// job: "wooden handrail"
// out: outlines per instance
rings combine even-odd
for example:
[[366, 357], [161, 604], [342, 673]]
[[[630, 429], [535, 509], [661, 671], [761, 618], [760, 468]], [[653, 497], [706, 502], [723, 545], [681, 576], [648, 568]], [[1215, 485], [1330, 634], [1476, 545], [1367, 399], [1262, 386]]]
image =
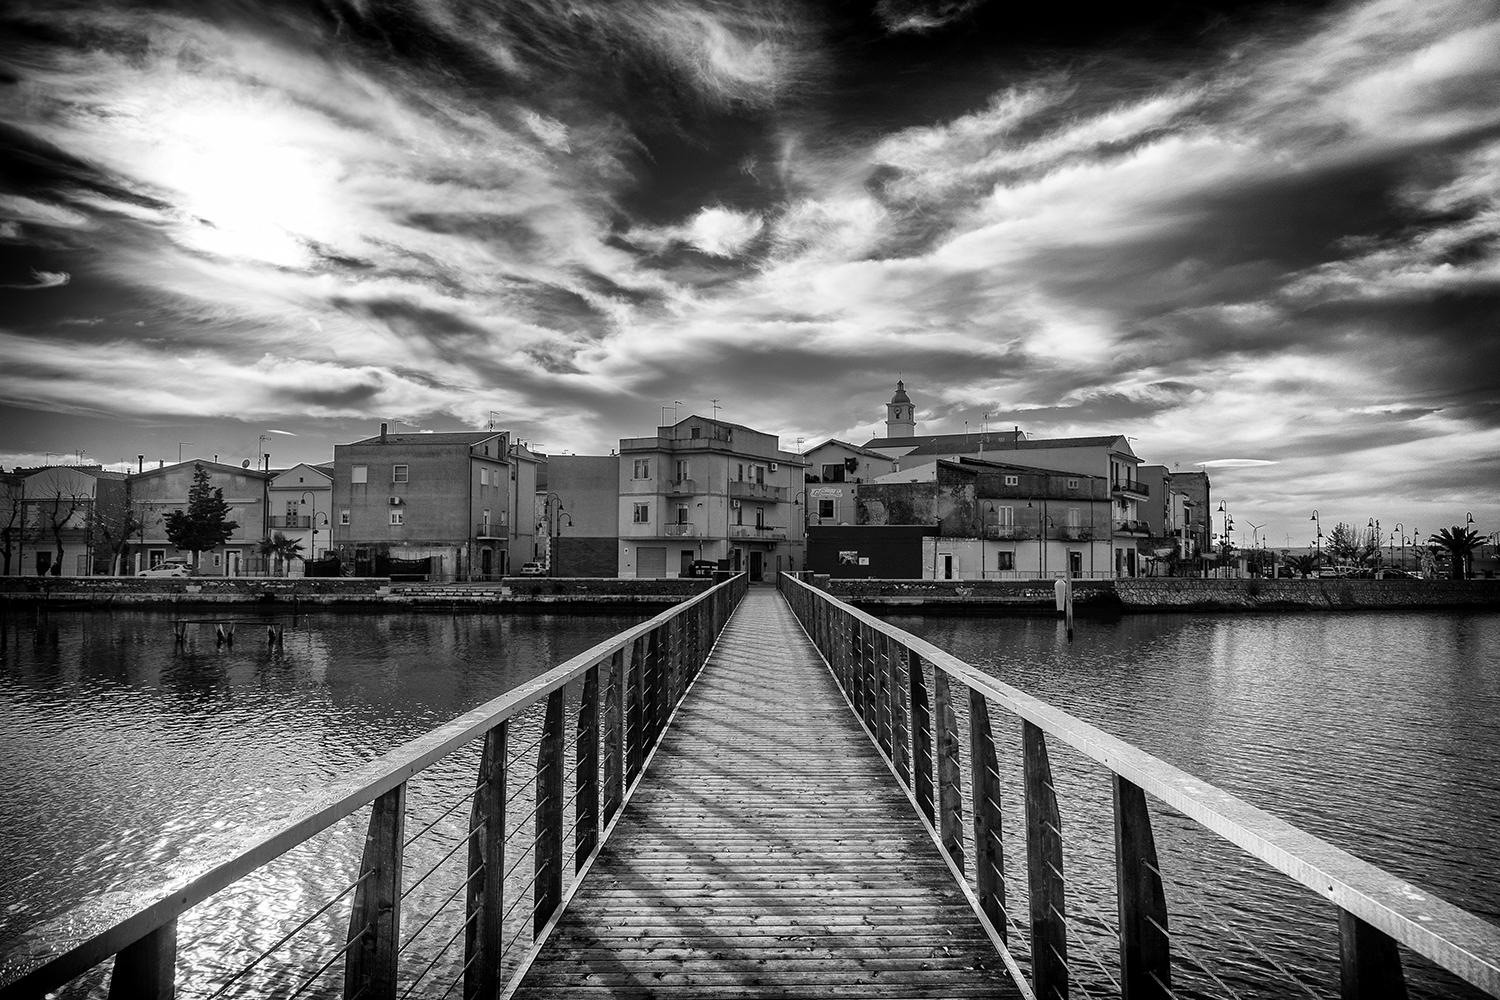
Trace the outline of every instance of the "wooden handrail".
[[[1401, 879], [1129, 743], [986, 674], [932, 644], [834, 598], [793, 575], [782, 574], [781, 587], [815, 643], [828, 654], [822, 635], [838, 635], [842, 628], [811, 612], [812, 602], [822, 602], [859, 632], [870, 628], [896, 642], [913, 657], [912, 682], [915, 690], [921, 661], [1051, 737], [1055, 737], [1105, 767], [1118, 778], [1146, 792], [1331, 902], [1357, 922], [1345, 936], [1345, 949], [1356, 947], [1349, 938], [1368, 941], [1370, 928], [1419, 953], [1489, 993], [1500, 997], [1500, 927]], [[840, 676], [839, 655], [828, 656], [836, 676]], [[926, 793], [919, 780], [915, 790], [919, 802]], [[1149, 839], [1149, 828], [1134, 835]], [[1129, 807], [1129, 788], [1118, 788], [1125, 795]]]
[[[592, 670], [615, 663], [634, 649], [638, 665], [640, 648], [693, 612], [712, 616], [715, 634], [745, 591], [748, 578], [742, 573], [598, 644], [504, 694], [299, 798], [258, 822], [241, 842], [197, 855], [185, 873], [174, 865], [174, 876], [106, 893], [25, 931], [0, 955], [0, 999], [35, 996], [64, 984], [113, 955], [134, 954], [151, 942], [158, 952], [175, 943], [175, 935], [159, 933], [174, 926], [180, 914], [348, 816], [405, 786], [407, 780], [460, 748], [480, 738]], [[645, 692], [652, 710], [667, 711]]]

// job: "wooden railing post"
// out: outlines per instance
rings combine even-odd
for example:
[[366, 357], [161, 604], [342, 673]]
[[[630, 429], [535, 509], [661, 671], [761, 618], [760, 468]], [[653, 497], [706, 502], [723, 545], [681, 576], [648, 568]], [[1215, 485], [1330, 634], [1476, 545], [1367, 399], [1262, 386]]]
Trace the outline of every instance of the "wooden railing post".
[[470, 830], [483, 828], [483, 832], [471, 837], [469, 844], [466, 916], [464, 998], [468, 1000], [495, 996], [501, 984], [501, 966], [506, 812], [508, 721], [502, 721], [485, 734], [470, 820]]
[[636, 779], [642, 765], [646, 737], [645, 644], [645, 637], [638, 637], [632, 642], [629, 662], [626, 667], [626, 732], [625, 736], [626, 754], [625, 782], [627, 786]]
[[1033, 987], [1038, 997], [1066, 998], [1068, 993], [1067, 944], [1060, 818], [1043, 731], [1031, 722], [1022, 720], [1023, 746], [1033, 972]]
[[1004, 942], [1006, 938], [1004, 866], [998, 765], [986, 699], [981, 692], [970, 689], [970, 760], [974, 838], [973, 847], [976, 891], [982, 910]]
[[1340, 936], [1341, 1000], [1405, 1000], [1407, 994], [1399, 951], [1395, 940], [1361, 919], [1341, 909], [1339, 918]]
[[864, 717], [866, 725], [879, 743], [879, 701], [878, 666], [876, 660], [875, 630], [871, 626], [861, 623], [859, 632], [861, 648], [862, 683], [864, 690]]
[[625, 696], [624, 683], [624, 649], [612, 653], [605, 689], [603, 719], [603, 753], [601, 791], [601, 824], [607, 825], [619, 809], [623, 796], [625, 751], [624, 740]]
[[403, 782], [373, 802], [360, 873], [362, 881], [355, 893], [349, 925], [348, 940], [360, 939], [346, 951], [344, 997], [349, 1000], [358, 995], [380, 1000], [392, 1000], [396, 995], [396, 979], [399, 939], [406, 787]]
[[948, 676], [943, 670], [934, 668], [935, 713], [934, 720], [936, 757], [938, 830], [943, 847], [961, 873], [964, 869], [963, 818], [962, 796], [960, 786], [960, 753], [957, 726]]
[[913, 651], [909, 654], [908, 675], [911, 697], [914, 793], [919, 807], [929, 823], [935, 823], [933, 736], [932, 714], [929, 703], [922, 659]]
[[565, 784], [564, 747], [564, 691], [559, 689], [548, 695], [541, 740], [539, 745], [535, 786], [535, 828], [533, 933], [539, 935], [561, 902], [562, 886], [564, 791]]
[[1164, 1000], [1170, 996], [1171, 976], [1167, 909], [1144, 791], [1116, 773], [1113, 778], [1121, 982], [1122, 993], [1126, 1000]]
[[598, 843], [599, 793], [599, 704], [598, 665], [585, 671], [579, 703], [575, 753], [575, 788], [574, 809], [575, 871], [582, 869]]
[[108, 995], [109, 1000], [171, 1000], [175, 994], [175, 973], [177, 942], [177, 919], [173, 918], [119, 952], [115, 959]]
[[871, 633], [873, 651], [872, 664], [875, 673], [874, 686], [876, 693], [876, 715], [874, 731], [878, 742], [889, 760], [893, 755], [893, 745], [892, 690], [890, 682], [890, 647], [885, 632], [873, 627]]
[[894, 763], [899, 780], [905, 788], [911, 789], [911, 761], [910, 716], [908, 700], [909, 685], [903, 675], [902, 654], [906, 652], [904, 646], [895, 645], [890, 658], [890, 684], [893, 708], [893, 740], [895, 748]]

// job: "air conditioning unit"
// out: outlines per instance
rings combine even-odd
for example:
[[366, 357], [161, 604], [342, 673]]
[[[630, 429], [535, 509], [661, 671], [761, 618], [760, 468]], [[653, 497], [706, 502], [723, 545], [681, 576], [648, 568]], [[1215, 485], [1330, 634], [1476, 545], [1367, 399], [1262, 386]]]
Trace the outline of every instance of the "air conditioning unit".
[[731, 509], [737, 509], [741, 507], [741, 501], [736, 499], [737, 500], [731, 500]]
[[768, 465], [769, 471], [774, 472], [778, 470], [778, 464], [775, 462], [770, 462]]
[[400, 506], [403, 502], [402, 497], [398, 496], [388, 496], [388, 502], [390, 506]]

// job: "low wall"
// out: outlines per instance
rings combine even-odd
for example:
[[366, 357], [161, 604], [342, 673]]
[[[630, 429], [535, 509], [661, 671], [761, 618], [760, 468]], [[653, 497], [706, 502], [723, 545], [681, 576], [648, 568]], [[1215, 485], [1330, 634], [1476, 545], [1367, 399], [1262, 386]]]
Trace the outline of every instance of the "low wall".
[[1120, 579], [1112, 582], [1125, 611], [1216, 610], [1388, 610], [1426, 608], [1500, 608], [1500, 580], [1363, 580], [1328, 578], [1300, 580], [1260, 580], [1174, 579]]
[[[900, 605], [960, 605], [966, 607], [1010, 607], [1018, 609], [1055, 609], [1055, 580], [988, 580], [952, 581], [853, 579], [829, 579], [825, 588], [834, 596], [854, 604], [889, 606]], [[1074, 580], [1074, 607], [1113, 606], [1117, 604], [1112, 581], [1096, 580]]]
[[545, 604], [591, 605], [638, 604], [669, 606], [708, 589], [714, 581], [702, 579], [527, 578], [509, 577], [490, 583], [439, 584], [394, 582], [383, 577], [328, 578], [158, 578], [110, 577], [0, 578], [0, 600], [21, 603], [71, 604], [95, 607], [171, 604], [260, 604], [453, 606], [467, 604], [500, 604], [523, 607]]

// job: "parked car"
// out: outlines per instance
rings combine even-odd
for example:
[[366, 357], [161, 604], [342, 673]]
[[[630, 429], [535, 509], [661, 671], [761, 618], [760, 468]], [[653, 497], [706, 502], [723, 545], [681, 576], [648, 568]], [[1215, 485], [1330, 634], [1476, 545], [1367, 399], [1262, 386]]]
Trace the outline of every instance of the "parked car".
[[524, 562], [519, 571], [520, 575], [546, 575], [547, 571], [547, 567], [544, 563], [536, 562]]
[[689, 565], [688, 576], [693, 577], [707, 577], [711, 578], [718, 567], [718, 563], [713, 560], [695, 560]]
[[1418, 574], [1399, 569], [1390, 568], [1377, 571], [1377, 578], [1382, 579], [1420, 579]]
[[185, 562], [174, 560], [168, 560], [157, 566], [138, 572], [137, 577], [156, 578], [179, 578], [191, 576], [191, 569]]

